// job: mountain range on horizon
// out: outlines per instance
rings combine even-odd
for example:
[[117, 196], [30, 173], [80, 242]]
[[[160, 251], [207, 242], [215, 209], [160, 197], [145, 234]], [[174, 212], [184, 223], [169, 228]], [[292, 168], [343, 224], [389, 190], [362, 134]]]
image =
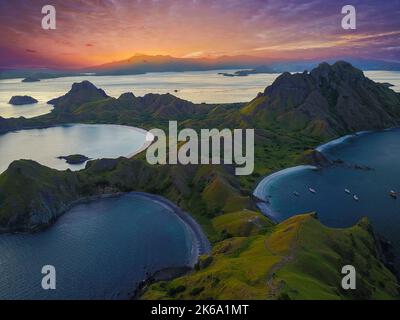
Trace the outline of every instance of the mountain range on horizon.
[[[168, 55], [157, 55], [135, 54], [129, 58], [104, 64], [85, 67], [77, 69], [48, 69], [44, 68], [16, 69], [0, 69], [0, 79], [33, 77], [38, 79], [42, 79], [60, 77], [91, 73], [97, 75], [127, 75], [142, 74], [152, 72], [177, 72], [194, 71], [227, 70], [232, 69], [249, 70], [250, 72], [242, 74], [246, 76], [251, 73], [272, 73], [295, 72], [302, 72], [305, 70], [310, 70], [318, 66], [321, 60], [272, 60], [267, 58], [245, 55], [212, 57], [202, 58], [179, 58]], [[365, 71], [369, 70], [400, 71], [400, 62], [372, 59], [361, 59], [345, 57], [329, 58], [323, 60], [328, 63], [333, 63], [338, 60], [343, 60], [347, 61], [356, 67]]]
[[[142, 70], [153, 68], [158, 71], [165, 69], [170, 69], [173, 71], [189, 71], [188, 68], [197, 68], [200, 70], [224, 69], [233, 68], [256, 68], [268, 66], [272, 72], [296, 72], [317, 67], [322, 59], [298, 60], [279, 60], [262, 57], [246, 55], [229, 56], [225, 55], [217, 57], [187, 58], [179, 58], [168, 55], [157, 55], [135, 54], [127, 59], [90, 67], [83, 69], [100, 73], [107, 72], [139, 72]], [[360, 59], [349, 57], [331, 57], [323, 60], [329, 63], [333, 63], [339, 60], [344, 60], [363, 70], [400, 70], [400, 62], [369, 59]]]

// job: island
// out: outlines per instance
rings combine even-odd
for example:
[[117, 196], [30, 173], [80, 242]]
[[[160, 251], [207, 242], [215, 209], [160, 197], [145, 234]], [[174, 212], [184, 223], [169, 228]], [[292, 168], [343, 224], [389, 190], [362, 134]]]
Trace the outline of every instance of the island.
[[393, 87], [396, 85], [386, 82], [382, 83], [379, 83], [382, 85], [388, 88]]
[[91, 159], [83, 155], [79, 154], [72, 154], [74, 155], [63, 156], [59, 156], [58, 159], [62, 159], [66, 161], [69, 164], [74, 164], [72, 165], [81, 164]]
[[29, 76], [27, 77], [20, 82], [39, 82], [40, 80], [40, 79], [34, 76]]
[[14, 96], [9, 100], [9, 104], [16, 105], [22, 105], [29, 104], [33, 104], [38, 102], [38, 100], [37, 100], [32, 97], [25, 95], [23, 96]]
[[247, 70], [240, 70], [233, 73], [229, 73], [223, 72], [217, 73], [220, 75], [227, 77], [242, 77], [247, 76], [251, 74], [271, 73], [272, 73], [276, 72], [275, 71], [269, 67], [265, 66], [261, 66], [256, 68]]

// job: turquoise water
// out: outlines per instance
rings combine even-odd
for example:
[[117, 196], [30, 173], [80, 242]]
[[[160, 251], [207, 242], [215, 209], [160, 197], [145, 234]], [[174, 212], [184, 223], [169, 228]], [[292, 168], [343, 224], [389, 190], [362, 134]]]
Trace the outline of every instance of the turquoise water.
[[[234, 72], [238, 70], [212, 70], [210, 71], [175, 72], [152, 73], [137, 75], [105, 76], [80, 76], [41, 80], [40, 82], [22, 83], [20, 79], [12, 79], [0, 80], [0, 116], [7, 118], [20, 116], [31, 117], [47, 113], [51, 110], [53, 106], [46, 104], [49, 100], [65, 94], [71, 87], [72, 83], [88, 80], [106, 91], [108, 95], [116, 97], [125, 92], [132, 92], [137, 96], [142, 96], [148, 93], [171, 93], [181, 98], [198, 103], [222, 103], [245, 102], [252, 100], [258, 93], [263, 91], [268, 86], [280, 75], [278, 73], [272, 74], [253, 74], [246, 77], [225, 77], [217, 74], [220, 72]], [[393, 90], [400, 92], [400, 72], [392, 71], [368, 71], [364, 74], [375, 81], [393, 83]], [[40, 101], [36, 104], [21, 106], [14, 106], [7, 104], [12, 95], [29, 95]]]
[[[178, 217], [164, 206], [136, 194], [128, 194], [115, 198], [109, 198], [77, 206], [59, 218], [53, 226], [42, 232], [34, 234], [0, 235], [0, 299], [125, 299], [132, 295], [137, 283], [145, 278], [147, 273], [151, 273], [163, 268], [190, 265], [193, 260], [192, 236]], [[42, 275], [41, 270], [44, 265], [53, 265], [56, 269], [56, 290], [43, 290], [41, 286]]]
[[[346, 162], [349, 166], [338, 165], [320, 170], [316, 170], [309, 166], [293, 168], [287, 171], [262, 180], [255, 192], [257, 196], [269, 201], [273, 217], [277, 220], [281, 221], [293, 215], [307, 212], [316, 211], [321, 222], [332, 227], [345, 227], [353, 225], [363, 217], [368, 217], [376, 231], [384, 236], [393, 243], [398, 257], [400, 257], [400, 197], [396, 200], [389, 196], [390, 189], [400, 193], [400, 129], [371, 133], [364, 133], [348, 137], [327, 145], [319, 149], [331, 160], [340, 159]], [[355, 169], [354, 165], [367, 166], [371, 170]], [[314, 195], [307, 189], [311, 187], [317, 191]], [[353, 195], [359, 196], [359, 201], [354, 201]], [[351, 194], [347, 194], [344, 189], [350, 189]], [[294, 196], [293, 191], [299, 192], [299, 196]]]
[[85, 163], [77, 165], [73, 165], [67, 164], [65, 160], [56, 158], [60, 156], [66, 156], [74, 154], [82, 154], [92, 159], [103, 158], [116, 158], [120, 156], [131, 156], [146, 146], [146, 131], [132, 127], [115, 125], [98, 125], [73, 124], [42, 129], [21, 130], [0, 135], [0, 173], [6, 170], [10, 163], [15, 160], [24, 159], [31, 159], [49, 167], [60, 170], [64, 170], [68, 168], [72, 170], [78, 170], [85, 167]]

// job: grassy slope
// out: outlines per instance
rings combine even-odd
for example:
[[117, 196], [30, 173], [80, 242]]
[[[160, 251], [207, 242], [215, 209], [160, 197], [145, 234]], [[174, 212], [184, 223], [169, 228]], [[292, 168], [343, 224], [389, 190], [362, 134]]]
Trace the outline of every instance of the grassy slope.
[[224, 234], [228, 237], [246, 237], [258, 234], [264, 231], [273, 226], [273, 223], [269, 219], [262, 215], [258, 212], [249, 210], [243, 210], [241, 211], [233, 212], [221, 215], [216, 217], [212, 219], [212, 223], [215, 229], [222, 234]]
[[[67, 208], [69, 203], [77, 198], [78, 195], [76, 187], [79, 183], [77, 177], [68, 171], [62, 172], [39, 165], [35, 162], [30, 160], [20, 160], [12, 163], [9, 167], [7, 171], [0, 175], [0, 226], [5, 227], [13, 224], [20, 225], [24, 224], [31, 219], [32, 214], [39, 211], [44, 216], [50, 215], [51, 211], [63, 212]], [[33, 228], [42, 222], [40, 221], [32, 221]], [[15, 215], [16, 211], [20, 214]]]
[[[308, 214], [293, 217], [275, 226], [269, 226], [250, 236], [243, 236], [242, 227], [235, 226], [231, 229], [235, 236], [220, 242], [214, 246], [211, 256], [202, 258], [197, 267], [197, 271], [169, 282], [161, 282], [151, 285], [144, 295], [143, 299], [391, 299], [397, 297], [398, 291], [396, 279], [390, 271], [383, 266], [378, 257], [368, 221], [363, 221], [349, 229], [332, 229], [323, 227], [313, 215]], [[358, 272], [357, 279], [357, 290], [344, 291], [340, 289], [341, 277], [340, 270], [344, 264], [353, 264]], [[240, 224], [236, 219], [243, 220], [242, 214], [238, 214], [226, 225]], [[219, 217], [215, 223], [220, 223]]]
[[[157, 194], [164, 196], [190, 212], [203, 227], [212, 243], [219, 240], [224, 236], [215, 229], [212, 223], [212, 218], [231, 208], [235, 210], [256, 209], [248, 194], [240, 190], [229, 167], [205, 165], [199, 166], [153, 166], [148, 164], [141, 154], [135, 159], [120, 158], [115, 160], [108, 159], [91, 161], [86, 170], [76, 172], [66, 171], [62, 172], [48, 168], [30, 160], [19, 160], [12, 163], [7, 171], [0, 175], [0, 230], [7, 228], [14, 231], [37, 229], [39, 224], [48, 225], [73, 202], [82, 198], [117, 192], [142, 191]], [[213, 186], [218, 187], [214, 191]]]

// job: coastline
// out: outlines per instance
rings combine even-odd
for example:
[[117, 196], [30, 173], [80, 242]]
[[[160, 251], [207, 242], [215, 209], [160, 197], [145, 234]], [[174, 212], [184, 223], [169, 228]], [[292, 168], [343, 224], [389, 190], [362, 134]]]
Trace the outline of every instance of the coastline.
[[176, 216], [182, 223], [184, 227], [191, 234], [192, 240], [191, 258], [189, 265], [174, 267], [166, 267], [155, 271], [150, 274], [146, 274], [146, 277], [141, 281], [135, 283], [132, 293], [126, 298], [129, 300], [137, 300], [150, 284], [157, 281], [167, 281], [182, 276], [191, 271], [192, 271], [200, 256], [200, 255], [207, 254], [211, 251], [211, 245], [199, 224], [186, 212], [169, 200], [159, 195], [152, 194], [139, 191], [132, 191], [130, 192], [123, 192], [111, 194], [106, 194], [78, 200], [73, 203], [67, 211], [71, 209], [74, 206], [102, 199], [111, 198], [115, 198], [126, 195], [136, 195], [154, 202], [168, 210], [168, 212]]
[[[141, 128], [128, 125], [94, 123], [82, 123], [84, 122], [70, 123], [38, 126], [33, 128], [29, 128], [17, 129], [4, 132], [0, 132], [0, 138], [5, 139], [10, 139], [8, 135], [17, 134], [27, 135], [31, 134], [46, 135], [48, 130], [52, 129], [57, 130], [62, 130], [66, 129], [71, 130], [80, 130], [80, 128], [87, 128], [91, 130], [104, 130], [113, 131], [117, 129], [121, 130], [130, 140], [139, 142], [136, 151], [133, 147], [133, 143], [126, 152], [127, 153], [119, 152], [109, 159], [117, 159], [121, 157], [127, 158], [131, 158], [145, 151], [153, 142], [147, 130]], [[104, 154], [95, 156], [87, 156], [88, 159], [80, 163], [68, 163], [67, 160], [65, 166], [54, 165], [36, 159], [35, 161], [47, 167], [61, 171], [69, 170], [74, 171], [84, 170], [89, 161], [102, 159], [108, 156]], [[86, 147], [80, 146], [78, 151], [72, 151], [72, 153], [78, 153], [86, 156], [90, 150], [81, 150]], [[53, 156], [60, 159], [71, 154], [60, 153], [65, 151], [65, 150]], [[6, 163], [0, 170], [0, 174], [6, 171], [8, 167], [12, 162]], [[47, 160], [45, 158], [41, 160]]]
[[262, 213], [275, 223], [279, 222], [272, 208], [269, 198], [269, 196], [263, 193], [266, 187], [273, 183], [277, 179], [278, 179], [284, 175], [292, 173], [298, 171], [309, 169], [314, 170], [318, 168], [310, 165], [301, 165], [299, 166], [291, 167], [277, 171], [273, 173], [262, 178], [260, 182], [257, 185], [253, 192], [253, 196], [256, 200], [256, 204]]
[[0, 230], [0, 234], [29, 234], [44, 231], [52, 226], [56, 222], [58, 218], [65, 214], [74, 207], [78, 205], [109, 198], [116, 198], [127, 195], [132, 195], [140, 197], [158, 204], [167, 210], [169, 214], [175, 215], [177, 217], [191, 237], [191, 249], [189, 261], [188, 265], [173, 267], [164, 267], [146, 275], [144, 279], [133, 284], [132, 293], [126, 299], [135, 299], [140, 298], [140, 295], [147, 286], [155, 281], [170, 280], [192, 271], [200, 256], [200, 255], [207, 254], [211, 251], [211, 245], [200, 225], [186, 212], [169, 200], [161, 196], [138, 191], [132, 191], [130, 192], [122, 192], [103, 194], [87, 197], [83, 197], [71, 202], [61, 211], [47, 224], [40, 227], [29, 230], [8, 232], [7, 230]]
[[356, 138], [364, 135], [382, 132], [385, 132], [400, 129], [400, 127], [391, 127], [389, 128], [382, 129], [376, 130], [368, 130], [360, 131], [343, 136], [329, 141], [316, 147], [314, 150], [322, 153], [326, 150], [344, 143], [353, 138]]
[[30, 234], [38, 232], [44, 231], [52, 226], [57, 220], [60, 217], [70, 210], [75, 206], [82, 204], [88, 203], [94, 201], [108, 198], [117, 197], [123, 194], [123, 193], [118, 192], [116, 193], [102, 194], [85, 197], [81, 197], [77, 199], [65, 204], [62, 209], [53, 216], [46, 224], [42, 224], [38, 226], [32, 226], [28, 228], [20, 229], [15, 229], [11, 230], [8, 228], [0, 227], [0, 234]]
[[[146, 135], [148, 134], [148, 131], [142, 128], [137, 127], [129, 125], [115, 123], [99, 122], [73, 122], [69, 121], [65, 122], [56, 120], [52, 124], [46, 123], [41, 123], [26, 125], [17, 123], [14, 127], [10, 127], [2, 128], [0, 126], [0, 135], [25, 130], [36, 130], [52, 128], [57, 127], [79, 125], [104, 125], [126, 127], [135, 130]], [[0, 116], [0, 120], [9, 121], [9, 120], [18, 121], [30, 121], [41, 116], [30, 118], [21, 117], [17, 118], [4, 118]], [[43, 116], [51, 115], [51, 112], [46, 114], [42, 115]]]
[[192, 236], [194, 242], [193, 245], [193, 257], [195, 257], [191, 262], [192, 268], [200, 255], [209, 253], [211, 249], [211, 245], [201, 227], [190, 215], [190, 214], [184, 211], [172, 202], [164, 197], [139, 191], [132, 191], [130, 192], [120, 192], [96, 195], [88, 197], [82, 197], [67, 204], [65, 208], [58, 213], [48, 224], [33, 228], [28, 230], [18, 231], [19, 230], [11, 231], [7, 231], [6, 229], [0, 228], [0, 234], [28, 234], [43, 231], [51, 227], [56, 222], [58, 218], [65, 214], [75, 206], [103, 199], [111, 198], [115, 198], [130, 194], [137, 195], [157, 203], [167, 209], [171, 214], [175, 214], [179, 220], [183, 223], [187, 230]]
[[205, 235], [200, 225], [186, 212], [169, 200], [161, 196], [143, 192], [137, 191], [125, 193], [124, 194], [138, 195], [142, 197], [150, 200], [159, 204], [177, 216], [191, 234], [194, 241], [193, 246], [195, 261], [192, 261], [191, 266], [193, 267], [197, 261], [199, 256], [205, 254], [209, 253], [211, 250], [211, 245], [209, 241]]
[[309, 169], [313, 170], [317, 169], [317, 167], [309, 165], [301, 165], [299, 166], [291, 167], [277, 171], [271, 174], [264, 177], [257, 185], [253, 192], [253, 195], [257, 197], [258, 199], [265, 200], [263, 195], [262, 192], [266, 186], [267, 186], [276, 179], [284, 175], [298, 171], [304, 170], [305, 169]]
[[107, 198], [114, 198], [126, 195], [136, 195], [154, 202], [162, 206], [178, 218], [186, 229], [191, 234], [192, 240], [191, 258], [189, 265], [173, 267], [165, 267], [148, 274], [146, 276], [143, 280], [136, 283], [134, 285], [133, 293], [128, 296], [127, 300], [135, 300], [140, 299], [140, 297], [149, 285], [157, 281], [167, 281], [184, 275], [191, 271], [192, 271], [200, 256], [204, 254], [208, 254], [211, 250], [211, 245], [200, 225], [191, 217], [189, 213], [184, 211], [171, 201], [159, 195], [152, 194], [139, 191], [132, 191], [129, 192], [104, 195], [90, 199], [80, 201], [80, 203], [95, 201], [96, 199]]
[[[24, 126], [19, 127], [21, 128], [6, 128], [0, 131], [0, 135], [7, 134], [7, 133], [16, 132], [24, 130], [36, 130], [52, 128], [57, 127], [78, 126], [81, 125], [94, 125], [92, 126], [101, 125], [105, 125], [119, 127], [125, 127], [144, 134], [145, 135], [149, 134], [147, 130], [141, 128], [128, 125], [119, 124], [111, 123], [98, 123], [72, 122], [58, 122], [60, 123], [48, 124], [41, 124], [29, 126], [24, 127]], [[9, 119], [21, 119], [19, 118], [8, 118]], [[24, 119], [29, 119], [31, 118], [27, 118], [21, 117]], [[3, 119], [7, 119], [7, 118], [3, 118]]]
[[[257, 205], [261, 212], [273, 221], [275, 222], [279, 222], [276, 218], [276, 216], [272, 208], [269, 198], [269, 196], [263, 193], [264, 189], [271, 184], [277, 179], [282, 176], [288, 174], [301, 170], [305, 170], [309, 169], [314, 170], [318, 169], [318, 167], [313, 165], [307, 165], [303, 164], [305, 165], [300, 165], [283, 169], [272, 173], [264, 177], [259, 181], [254, 190], [252, 195], [256, 199]], [[387, 129], [375, 130], [361, 131], [350, 134], [340, 137], [336, 138], [318, 146], [313, 149], [313, 150], [324, 154], [325, 151], [331, 148], [339, 145], [345, 143], [351, 139], [374, 133], [385, 132], [395, 130], [400, 130], [399, 126], [398, 127], [385, 128]], [[361, 168], [365, 170], [365, 169], [370, 170], [370, 168]]]

